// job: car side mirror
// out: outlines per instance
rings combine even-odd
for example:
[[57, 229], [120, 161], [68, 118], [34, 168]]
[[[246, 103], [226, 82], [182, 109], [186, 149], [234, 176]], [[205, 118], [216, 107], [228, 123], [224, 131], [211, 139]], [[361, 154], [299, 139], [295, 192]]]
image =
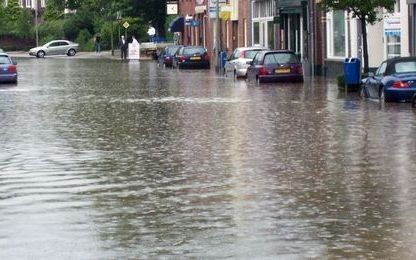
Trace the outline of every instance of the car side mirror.
[[376, 75], [372, 72], [368, 72], [368, 77], [374, 78], [373, 77]]

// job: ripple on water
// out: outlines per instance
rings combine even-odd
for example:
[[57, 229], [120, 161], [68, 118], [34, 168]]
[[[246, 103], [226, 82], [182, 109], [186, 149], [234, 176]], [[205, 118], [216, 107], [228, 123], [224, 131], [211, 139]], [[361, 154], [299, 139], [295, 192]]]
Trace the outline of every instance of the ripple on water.
[[140, 63], [133, 66], [117, 62], [69, 59], [29, 59], [19, 62], [20, 82], [15, 88], [0, 88], [0, 255], [2, 259], [48, 258], [119, 259], [190, 257], [195, 258], [294, 258], [410, 258], [415, 251], [416, 210], [415, 199], [416, 180], [413, 173], [416, 166], [412, 156], [416, 151], [414, 111], [402, 104], [380, 107], [378, 103], [362, 101], [354, 94], [341, 97], [332, 81], [308, 80], [303, 84], [270, 84], [256, 86], [215, 76], [212, 72], [166, 70], [157, 68], [153, 63]]

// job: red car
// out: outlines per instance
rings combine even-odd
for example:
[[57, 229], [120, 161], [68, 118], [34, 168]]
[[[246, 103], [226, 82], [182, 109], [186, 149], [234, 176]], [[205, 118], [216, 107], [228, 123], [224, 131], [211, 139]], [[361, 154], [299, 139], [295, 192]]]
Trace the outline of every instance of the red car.
[[247, 70], [247, 79], [251, 81], [255, 81], [259, 83], [268, 82], [276, 82], [280, 81], [293, 82], [303, 82], [303, 68], [301, 63], [296, 55], [293, 51], [285, 50], [274, 50], [272, 51], [262, 51], [258, 52], [252, 61], [247, 63], [250, 65]]

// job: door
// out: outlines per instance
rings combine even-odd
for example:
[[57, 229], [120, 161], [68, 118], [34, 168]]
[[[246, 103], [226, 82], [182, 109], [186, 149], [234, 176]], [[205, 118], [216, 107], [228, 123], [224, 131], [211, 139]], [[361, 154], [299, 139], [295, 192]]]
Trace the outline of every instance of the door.
[[232, 24], [232, 50], [234, 50], [239, 47], [241, 46], [238, 46], [238, 21], [233, 21]]
[[368, 79], [367, 88], [369, 97], [378, 99], [377, 98], [379, 97], [379, 89], [381, 81], [385, 74], [387, 66], [387, 62], [383, 62], [379, 67], [376, 72], [374, 76], [375, 77], [371, 77]]
[[283, 14], [283, 39], [284, 49], [292, 50], [298, 56], [299, 60], [302, 60], [303, 48], [302, 21], [300, 13], [294, 13], [292, 14]]

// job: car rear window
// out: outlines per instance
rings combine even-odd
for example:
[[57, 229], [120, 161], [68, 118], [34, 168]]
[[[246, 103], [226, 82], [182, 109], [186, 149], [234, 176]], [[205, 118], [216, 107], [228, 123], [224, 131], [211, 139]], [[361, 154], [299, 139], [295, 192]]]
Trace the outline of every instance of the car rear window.
[[0, 55], [0, 64], [10, 64], [11, 62], [9, 57], [4, 55]]
[[244, 52], [244, 55], [246, 59], [253, 59], [255, 56], [259, 51], [260, 50], [248, 50]]
[[298, 60], [296, 56], [292, 53], [270, 53], [265, 55], [264, 62], [265, 65], [280, 64], [294, 63], [298, 63]]
[[179, 46], [175, 47], [168, 47], [166, 51], [166, 54], [170, 55], [174, 55], [179, 48]]
[[399, 62], [395, 64], [395, 72], [397, 73], [401, 73], [416, 72], [416, 61], [402, 61], [404, 62]]
[[205, 52], [205, 49], [203, 48], [186, 48], [183, 50], [183, 54], [186, 55], [188, 55], [201, 54]]

